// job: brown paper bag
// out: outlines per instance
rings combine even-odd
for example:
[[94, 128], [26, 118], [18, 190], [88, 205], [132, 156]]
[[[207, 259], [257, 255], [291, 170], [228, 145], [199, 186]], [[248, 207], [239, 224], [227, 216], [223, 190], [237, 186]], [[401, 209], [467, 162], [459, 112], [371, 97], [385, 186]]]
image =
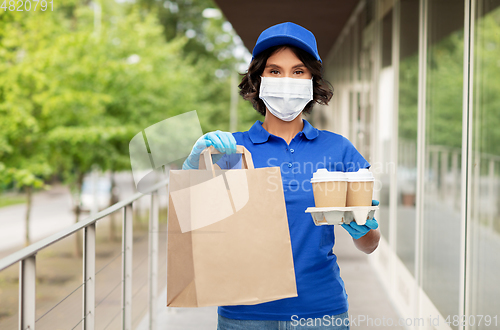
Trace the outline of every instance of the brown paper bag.
[[194, 307], [228, 305], [250, 305], [284, 298], [297, 296], [295, 277], [286, 210], [279, 166], [254, 169], [250, 153], [242, 146], [237, 146], [237, 152], [242, 153], [244, 169], [216, 170], [212, 164], [211, 153], [219, 153], [212, 147], [205, 149], [200, 158], [200, 170], [171, 170], [169, 178], [168, 239], [167, 274], [167, 307]]

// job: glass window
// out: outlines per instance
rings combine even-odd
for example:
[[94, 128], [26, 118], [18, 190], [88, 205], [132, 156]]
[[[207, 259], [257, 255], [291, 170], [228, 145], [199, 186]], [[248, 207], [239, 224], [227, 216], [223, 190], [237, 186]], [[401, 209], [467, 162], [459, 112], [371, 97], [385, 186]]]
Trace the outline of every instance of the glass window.
[[462, 112], [464, 32], [464, 3], [460, 1], [440, 0], [428, 1], [428, 24], [426, 70], [426, 111], [425, 154], [423, 208], [423, 256], [422, 285], [425, 292], [442, 315], [458, 315], [460, 282], [461, 205], [460, 197], [461, 181]]
[[393, 112], [394, 90], [394, 72], [392, 64], [392, 53], [393, 11], [391, 10], [386, 13], [381, 22], [381, 64], [381, 68], [378, 80], [378, 108], [377, 135], [378, 139], [377, 143], [379, 164], [374, 165], [373, 172], [377, 174], [377, 179], [380, 180], [380, 186], [375, 188], [380, 188], [379, 194], [380, 206], [378, 220], [380, 224], [380, 233], [389, 241], [389, 219], [390, 177], [394, 170], [391, 153], [391, 146], [393, 138]]
[[415, 275], [415, 250], [416, 206], [417, 148], [418, 97], [418, 70], [419, 0], [402, 0], [400, 4], [400, 38], [399, 43], [400, 47], [399, 80], [398, 140], [398, 168], [397, 177], [398, 189], [397, 220], [397, 240], [396, 253], [411, 274]]
[[[477, 5], [475, 24], [474, 47], [473, 51], [474, 57], [473, 105], [472, 137], [473, 161], [472, 177], [470, 182], [471, 198], [471, 218], [467, 225], [472, 226], [472, 234], [471, 245], [472, 257], [468, 263], [471, 268], [471, 303], [472, 309], [468, 314], [482, 314], [494, 317], [500, 309], [500, 287], [497, 283], [497, 278], [500, 271], [500, 212], [499, 206], [500, 198], [500, 110], [500, 0], [478, 0]], [[498, 316], [489, 326], [483, 321], [480, 326], [477, 321], [472, 329], [485, 329], [498, 328], [499, 323]]]

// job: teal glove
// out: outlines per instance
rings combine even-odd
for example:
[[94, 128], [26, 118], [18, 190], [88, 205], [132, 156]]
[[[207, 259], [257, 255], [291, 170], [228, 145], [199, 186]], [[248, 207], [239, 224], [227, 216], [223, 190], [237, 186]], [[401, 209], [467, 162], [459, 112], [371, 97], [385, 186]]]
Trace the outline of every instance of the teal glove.
[[[358, 225], [356, 222], [352, 221], [348, 224], [342, 224], [342, 227], [344, 227], [354, 239], [358, 239], [363, 236], [367, 234], [371, 229], [377, 229], [378, 227], [378, 223], [374, 217], [373, 219], [367, 220], [365, 225]], [[380, 201], [376, 200], [372, 200], [372, 206], [378, 206]]]
[[[199, 165], [199, 160], [201, 152], [207, 147], [213, 145], [219, 152], [227, 154], [232, 154], [236, 152], [236, 141], [233, 136], [231, 132], [225, 132], [218, 130], [214, 132], [209, 132], [200, 137], [196, 142], [192, 149], [191, 153], [184, 162], [182, 168], [183, 170], [192, 169], [198, 169]], [[212, 159], [215, 163], [223, 155], [213, 155]]]

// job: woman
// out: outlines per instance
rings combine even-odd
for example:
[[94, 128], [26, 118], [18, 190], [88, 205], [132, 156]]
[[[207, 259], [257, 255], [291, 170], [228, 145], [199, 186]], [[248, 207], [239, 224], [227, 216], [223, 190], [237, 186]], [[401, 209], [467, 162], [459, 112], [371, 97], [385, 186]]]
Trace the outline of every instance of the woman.
[[[315, 205], [310, 180], [314, 171], [321, 167], [333, 171], [356, 171], [370, 166], [349, 141], [338, 134], [316, 129], [299, 115], [303, 112], [310, 113], [314, 102], [327, 105], [333, 94], [322, 76], [322, 63], [317, 50], [315, 37], [311, 32], [296, 24], [288, 22], [273, 26], [262, 32], [253, 50], [253, 59], [240, 85], [240, 94], [252, 103], [255, 109], [265, 116], [264, 121], [257, 121], [248, 131], [231, 133], [218, 131], [207, 133], [198, 140], [182, 168], [189, 169], [197, 168], [200, 154], [205, 147], [212, 145], [225, 154], [217, 163], [223, 168], [235, 168], [238, 156], [234, 154], [237, 143], [244, 146], [251, 152], [255, 168], [280, 165], [290, 232], [298, 296], [255, 305], [233, 306], [219, 306], [218, 311], [219, 317], [218, 330], [246, 329], [294, 329], [303, 327], [309, 329], [349, 329], [347, 296], [333, 250], [334, 240], [333, 226], [315, 226], [309, 215], [304, 212], [307, 207]], [[353, 222], [343, 226], [352, 236], [356, 247], [366, 253], [370, 253], [377, 247], [380, 237], [375, 218], [362, 227]]]

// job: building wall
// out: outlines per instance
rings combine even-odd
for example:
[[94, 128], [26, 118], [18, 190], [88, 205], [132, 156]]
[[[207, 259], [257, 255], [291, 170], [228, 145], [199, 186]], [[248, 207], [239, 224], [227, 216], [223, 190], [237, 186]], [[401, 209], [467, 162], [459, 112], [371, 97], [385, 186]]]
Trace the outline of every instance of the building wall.
[[325, 61], [325, 72], [334, 89], [334, 96], [329, 106], [318, 108], [312, 119], [317, 127], [328, 129], [348, 137], [371, 164], [377, 179], [375, 196], [381, 203], [377, 216], [383, 237], [380, 246], [370, 259], [380, 276], [385, 287], [403, 317], [423, 317], [427, 329], [483, 329], [500, 328], [500, 283], [495, 280], [500, 268], [500, 170], [500, 0], [414, 0], [374, 1], [360, 3]]

